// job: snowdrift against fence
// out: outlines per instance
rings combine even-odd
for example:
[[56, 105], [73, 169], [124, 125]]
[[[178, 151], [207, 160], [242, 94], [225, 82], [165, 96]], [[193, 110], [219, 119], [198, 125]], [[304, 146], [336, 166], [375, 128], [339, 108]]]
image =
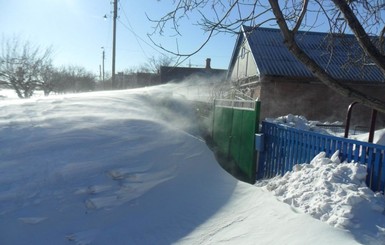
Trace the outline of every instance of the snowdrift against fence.
[[293, 171], [287, 173], [283, 176], [278, 176], [272, 179], [259, 182], [255, 185], [263, 187], [272, 192], [281, 200], [301, 212], [309, 214], [313, 217], [336, 227], [349, 230], [354, 234], [359, 235], [359, 240], [367, 244], [377, 244], [378, 241], [385, 241], [385, 197], [380, 193], [375, 193], [368, 188], [365, 183], [367, 171], [365, 165], [355, 163], [339, 162], [338, 151], [330, 158], [326, 158], [324, 152], [319, 153], [309, 164], [299, 164], [294, 166]]

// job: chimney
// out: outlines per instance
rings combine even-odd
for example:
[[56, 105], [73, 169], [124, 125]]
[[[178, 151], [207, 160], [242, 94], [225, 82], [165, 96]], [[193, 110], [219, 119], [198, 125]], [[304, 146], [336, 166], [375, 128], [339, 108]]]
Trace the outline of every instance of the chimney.
[[208, 58], [206, 60], [206, 67], [204, 68], [208, 69], [211, 69], [211, 60], [212, 59]]

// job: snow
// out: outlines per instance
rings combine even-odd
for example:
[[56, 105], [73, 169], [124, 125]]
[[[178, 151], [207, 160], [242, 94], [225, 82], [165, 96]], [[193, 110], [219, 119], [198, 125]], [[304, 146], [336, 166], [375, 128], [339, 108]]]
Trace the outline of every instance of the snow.
[[59, 95], [22, 100], [11, 98], [6, 94], [1, 98], [0, 133], [0, 244], [384, 244], [385, 224], [384, 197], [369, 190], [363, 183], [363, 165], [339, 163], [337, 158], [326, 159], [321, 153], [308, 165], [297, 165], [294, 170], [286, 175], [252, 185], [236, 180], [219, 166], [214, 155], [200, 137], [195, 126], [196, 122], [176, 84], [148, 88], [120, 91], [97, 92], [71, 95]]
[[301, 164], [294, 166], [293, 171], [287, 173], [282, 177], [278, 177], [258, 183], [258, 186], [264, 187], [268, 190], [273, 192], [280, 200], [290, 205], [298, 211], [309, 214], [313, 217], [338, 228], [350, 230], [354, 234], [360, 234], [360, 240], [367, 244], [383, 244], [385, 240], [385, 221], [384, 217], [385, 203], [385, 199], [383, 195], [379, 193], [374, 193], [366, 186], [365, 181], [367, 170], [365, 165], [354, 163], [340, 162], [337, 151], [330, 159], [325, 157], [325, 153], [321, 152], [308, 164]]
[[[311, 121], [307, 120], [305, 116], [299, 115], [295, 115], [290, 114], [276, 118], [267, 118], [266, 121], [279, 124], [284, 125], [302, 130], [319, 132], [322, 133], [326, 133], [328, 134], [329, 132], [317, 126], [321, 122], [317, 121]], [[335, 122], [336, 125], [339, 122]]]
[[[379, 129], [375, 131], [374, 132], [373, 143], [381, 145], [385, 145], [385, 129]], [[361, 141], [365, 141], [367, 142], [369, 137], [369, 133], [365, 133], [363, 134], [351, 136], [351, 138], [357, 140]]]
[[[342, 123], [337, 121], [332, 123], [328, 122], [313, 121], [307, 120], [305, 116], [299, 115], [295, 115], [290, 114], [276, 118], [267, 118], [266, 121], [284, 125], [302, 130], [312, 131], [320, 133], [338, 136], [343, 137], [345, 133], [336, 133], [331, 130], [325, 129], [317, 125], [323, 124], [330, 125], [343, 125]], [[385, 145], [385, 128], [383, 129], [379, 129], [374, 132], [373, 142], [374, 144]], [[369, 133], [362, 133], [360, 134], [349, 134], [349, 138], [360, 141], [367, 142], [369, 137]]]

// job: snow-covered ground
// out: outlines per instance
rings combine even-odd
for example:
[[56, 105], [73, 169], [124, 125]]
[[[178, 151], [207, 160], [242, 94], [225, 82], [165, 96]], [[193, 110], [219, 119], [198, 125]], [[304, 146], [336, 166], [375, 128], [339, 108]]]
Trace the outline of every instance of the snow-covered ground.
[[[276, 118], [266, 118], [267, 121], [289, 126], [289, 127], [293, 127], [298, 129], [311, 131], [338, 136], [340, 137], [344, 137], [344, 133], [337, 133], [332, 130], [317, 126], [322, 124], [333, 125], [342, 125], [342, 122], [335, 122], [331, 123], [329, 122], [311, 121], [307, 120], [304, 116], [298, 115], [294, 115], [290, 114]], [[374, 132], [373, 143], [381, 145], [385, 145], [385, 128], [383, 129], [379, 129]], [[354, 134], [349, 133], [349, 138], [360, 141], [368, 142], [369, 133]]]
[[214, 156], [197, 132], [193, 116], [174, 84], [163, 86], [131, 90], [87, 93], [83, 94], [41, 97], [24, 100], [14, 99], [5, 94], [0, 100], [0, 244], [219, 244], [385, 244], [385, 198], [381, 195], [376, 195], [363, 185], [364, 167], [358, 164], [340, 164], [337, 158], [326, 159], [321, 153], [308, 165], [297, 165], [294, 172], [252, 185], [236, 180], [219, 166]]

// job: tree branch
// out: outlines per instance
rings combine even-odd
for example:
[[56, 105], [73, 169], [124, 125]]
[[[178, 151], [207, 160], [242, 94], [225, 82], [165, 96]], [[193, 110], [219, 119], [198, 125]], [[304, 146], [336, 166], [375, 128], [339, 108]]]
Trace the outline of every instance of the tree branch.
[[293, 27], [293, 32], [297, 32], [301, 26], [302, 24], [303, 19], [307, 11], [307, 7], [309, 2], [309, 0], [304, 0], [303, 3], [301, 13], [294, 28]]
[[378, 67], [385, 76], [385, 56], [380, 53], [371, 40], [348, 4], [345, 0], [332, 0], [334, 3], [342, 13], [350, 28], [355, 35], [361, 47], [367, 55], [368, 54], [372, 59], [372, 60]]
[[353, 98], [357, 101], [369, 107], [374, 108], [384, 113], [385, 113], [385, 102], [383, 101], [365, 94], [359, 91], [342, 84], [335, 79], [326, 72], [311, 58], [299, 47], [295, 39], [296, 32], [291, 31], [288, 27], [277, 0], [269, 0], [278, 24], [280, 28], [284, 38], [284, 42], [288, 49], [310, 70], [319, 80], [332, 89], [342, 95], [351, 98]]

